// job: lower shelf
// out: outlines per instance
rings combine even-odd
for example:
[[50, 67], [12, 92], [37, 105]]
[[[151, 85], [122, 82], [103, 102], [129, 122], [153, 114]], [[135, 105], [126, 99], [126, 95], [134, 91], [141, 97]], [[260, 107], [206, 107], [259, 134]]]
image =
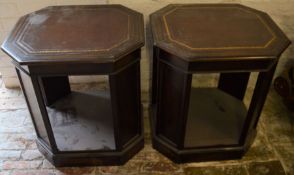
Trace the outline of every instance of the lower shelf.
[[115, 146], [113, 122], [110, 97], [109, 93], [102, 91], [97, 91], [93, 92], [73, 92], [69, 95], [59, 100], [49, 107], [47, 109], [54, 136], [56, 141], [57, 146], [60, 151], [74, 151], [97, 150], [116, 150]]
[[189, 108], [186, 131], [184, 147], [187, 148], [203, 147], [212, 146], [236, 145], [239, 143], [239, 139], [247, 112], [247, 110], [243, 102], [232, 96], [218, 89], [212, 88], [192, 88], [191, 92]]

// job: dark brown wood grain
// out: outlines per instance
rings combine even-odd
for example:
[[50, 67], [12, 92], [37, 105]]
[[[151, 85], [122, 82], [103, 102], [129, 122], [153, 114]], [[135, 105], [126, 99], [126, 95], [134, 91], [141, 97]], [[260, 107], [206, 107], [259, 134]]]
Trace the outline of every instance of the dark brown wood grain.
[[277, 59], [284, 49], [289, 45], [290, 41], [275, 23], [266, 13], [238, 4], [172, 4], [159, 10], [155, 13], [151, 14], [150, 21], [152, 28], [155, 45], [168, 52], [188, 62], [217, 61], [224, 61], [228, 62], [236, 60], [241, 60], [250, 58], [253, 62], [254, 60], [273, 59]]
[[18, 21], [11, 33], [2, 46], [3, 51], [9, 55], [21, 65], [44, 64], [79, 63], [100, 63], [111, 64], [120, 57], [129, 53], [142, 46], [144, 42], [144, 31], [143, 16], [139, 13], [120, 5], [86, 5], [84, 6], [51, 6], [24, 16]]
[[113, 115], [117, 116], [116, 118], [115, 129], [117, 133], [117, 141], [119, 146], [121, 147], [117, 149], [122, 149], [127, 146], [129, 142], [143, 134], [142, 132], [142, 128], [141, 124], [142, 120], [137, 116], [141, 116], [141, 105], [140, 100], [141, 102], [140, 79], [140, 62], [138, 61], [129, 66], [128, 68], [114, 75], [110, 75], [110, 83], [111, 93], [112, 107], [116, 109]]
[[[268, 92], [276, 65], [281, 54], [289, 45], [290, 41], [266, 13], [238, 4], [171, 4], [150, 15], [153, 40], [153, 70], [152, 79], [151, 123], [153, 147], [177, 163], [196, 161], [211, 161], [241, 158], [251, 145], [255, 137], [258, 120]], [[195, 73], [220, 73], [219, 83], [217, 88], [191, 88], [191, 76]], [[258, 78], [248, 112], [243, 102], [244, 97], [251, 72], [259, 72]]]
[[52, 104], [57, 100], [70, 94], [70, 87], [69, 80], [67, 76], [59, 76], [57, 77], [42, 77], [39, 82], [40, 82], [39, 86], [40, 84], [41, 89], [44, 99], [46, 105], [48, 106]]
[[[60, 6], [48, 7], [22, 17], [15, 26], [11, 33], [1, 47], [11, 58], [16, 68], [37, 135], [37, 147], [51, 163], [56, 166], [120, 165], [124, 163], [137, 153], [143, 147], [144, 141], [143, 135], [140, 84], [140, 48], [144, 45], [143, 15], [120, 5], [92, 5], [87, 6]], [[107, 75], [109, 79], [110, 89], [103, 91], [72, 91], [70, 85], [68, 77], [74, 75]]]
[[186, 98], [189, 98], [187, 93], [189, 93], [191, 86], [189, 86], [191, 82], [191, 75], [180, 72], [166, 65], [161, 62], [158, 62], [158, 87], [157, 85], [158, 90], [158, 94], [156, 102], [157, 102], [157, 116], [162, 116], [157, 118], [156, 119], [156, 128], [158, 128], [155, 133], [170, 143], [174, 145], [179, 145], [179, 144], [183, 138], [182, 136], [185, 129], [185, 124], [181, 125], [184, 121], [182, 117], [183, 113], [187, 111], [186, 107]]
[[[220, 89], [237, 98], [242, 101], [244, 97], [247, 87], [248, 81], [250, 76], [250, 72], [245, 72], [241, 73], [221, 73], [220, 75], [218, 87]], [[233, 85], [235, 86], [232, 86]]]

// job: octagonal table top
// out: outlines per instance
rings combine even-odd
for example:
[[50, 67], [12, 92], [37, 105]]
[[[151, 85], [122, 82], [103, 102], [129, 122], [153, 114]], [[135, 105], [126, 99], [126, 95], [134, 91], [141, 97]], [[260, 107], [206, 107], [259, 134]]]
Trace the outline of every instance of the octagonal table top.
[[152, 14], [150, 18], [152, 31], [154, 39], [154, 44], [161, 49], [189, 62], [232, 59], [236, 60], [241, 59], [249, 59], [253, 58], [258, 59], [268, 58], [275, 59], [279, 57], [281, 53], [285, 50], [290, 43], [289, 39], [285, 35], [270, 17], [266, 13], [238, 4], [173, 4], [167, 6]]
[[143, 16], [139, 13], [120, 5], [87, 5], [85, 6], [54, 6], [48, 7], [24, 16], [19, 20], [10, 34], [2, 46], [2, 49], [21, 65], [61, 63], [73, 62], [84, 63], [109, 63], [117, 61], [122, 57], [143, 46], [144, 42], [144, 31]]

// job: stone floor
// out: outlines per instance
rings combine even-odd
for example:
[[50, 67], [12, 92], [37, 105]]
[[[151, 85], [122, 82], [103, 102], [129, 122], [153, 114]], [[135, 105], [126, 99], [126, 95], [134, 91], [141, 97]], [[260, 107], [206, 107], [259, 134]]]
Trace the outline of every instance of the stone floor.
[[144, 149], [123, 166], [82, 167], [54, 168], [38, 151], [34, 142], [35, 136], [34, 131], [24, 99], [20, 89], [5, 89], [0, 77], [0, 175], [26, 175], [30, 174], [37, 175], [43, 175], [66, 174], [70, 175], [87, 174], [92, 174], [123, 175], [127, 174], [136, 175], [140, 174], [145, 175], [158, 174], [181, 175], [179, 174], [194, 175], [281, 175], [283, 174], [294, 175], [294, 132], [293, 117], [282, 104], [278, 95], [272, 89], [269, 94], [258, 127], [258, 135], [254, 143], [246, 155], [240, 160], [193, 163], [181, 164], [174, 164], [151, 147], [147, 108], [148, 104], [147, 95], [143, 93], [143, 102], [145, 109], [144, 115], [146, 144]]

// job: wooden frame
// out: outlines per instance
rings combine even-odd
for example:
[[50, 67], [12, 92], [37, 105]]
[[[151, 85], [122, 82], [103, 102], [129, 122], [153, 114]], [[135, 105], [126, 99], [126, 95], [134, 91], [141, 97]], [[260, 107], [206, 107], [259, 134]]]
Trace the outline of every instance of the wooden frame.
[[[255, 137], [258, 120], [268, 92], [278, 59], [282, 53], [289, 45], [290, 41], [268, 15], [257, 10], [238, 4], [171, 4], [150, 15], [150, 20], [153, 38], [152, 79], [151, 122], [153, 147], [172, 160], [178, 163], [196, 161], [220, 160], [241, 158], [249, 148]], [[246, 25], [240, 22], [244, 16], [256, 22], [250, 35], [263, 35], [262, 37], [242, 38], [252, 45], [244, 46], [235, 46], [231, 43], [241, 44], [237, 42], [227, 40], [231, 35], [238, 36], [247, 36], [247, 31], [237, 30], [221, 30], [228, 25]], [[220, 73], [218, 88], [191, 88], [192, 75], [200, 73]], [[243, 101], [249, 78], [251, 72], [259, 72], [258, 77], [248, 112]], [[216, 37], [217, 41], [211, 40], [211, 33], [202, 33], [206, 30], [218, 32], [218, 28], [222, 37]], [[224, 25], [222, 19], [231, 13], [235, 13], [235, 23], [233, 18]], [[225, 46], [213, 46], [222, 42]], [[200, 24], [206, 27], [198, 29]], [[211, 17], [213, 13], [217, 15], [213, 18]], [[206, 17], [206, 12], [211, 19]], [[259, 42], [260, 46], [254, 44]]]
[[[55, 166], [80, 166], [103, 165], [119, 165], [123, 164], [143, 148], [144, 142], [143, 134], [140, 79], [140, 49], [144, 44], [144, 27], [142, 14], [120, 5], [83, 5], [79, 6], [58, 6], [48, 7], [22, 17], [18, 22], [2, 46], [3, 51], [11, 57], [15, 66], [37, 135], [37, 145], [42, 154]], [[109, 91], [105, 92], [76, 92], [71, 90], [68, 76], [76, 75], [108, 75]], [[30, 39], [38, 37], [38, 40]]]
[[[124, 163], [129, 159], [143, 147], [144, 143], [142, 123], [142, 116], [140, 100], [140, 63], [138, 58], [137, 61], [125, 67], [118, 72], [109, 75], [111, 98], [114, 123], [114, 128], [116, 149], [108, 151], [109, 150], [62, 151], [58, 150], [54, 137], [54, 136], [45, 105], [47, 107], [45, 93], [42, 94], [42, 88], [46, 88], [46, 84], [42, 84], [43, 81], [41, 77], [45, 76], [50, 76], [50, 74], [32, 75], [23, 72], [20, 65], [16, 65], [17, 71], [26, 100], [28, 104], [29, 111], [31, 111], [32, 119], [33, 123], [34, 123], [37, 135], [37, 144], [39, 149], [49, 161], [56, 166], [78, 166], [101, 165], [119, 165]], [[33, 98], [34, 93], [38, 101], [39, 107], [41, 114], [34, 114], [30, 104], [35, 103], [29, 98]], [[45, 127], [47, 131], [43, 131], [48, 134], [49, 143], [42, 138], [39, 129], [41, 129]], [[124, 81], [126, 79], [133, 79], [128, 83], [124, 85], [127, 87], [121, 88], [120, 81]], [[32, 87], [26, 87], [27, 81], [32, 81]], [[124, 105], [129, 103], [130, 108], [128, 108]], [[59, 76], [53, 75], [57, 77], [56, 81], [60, 80]], [[44, 122], [43, 126], [36, 123]], [[131, 120], [129, 113], [133, 113]], [[83, 75], [84, 75], [84, 72], [79, 72]], [[67, 75], [71, 75], [70, 71]], [[63, 73], [61, 77], [65, 77]], [[136, 106], [132, 106], [132, 104], [136, 104]], [[41, 116], [43, 118], [35, 118]], [[132, 98], [127, 95], [132, 95]]]

